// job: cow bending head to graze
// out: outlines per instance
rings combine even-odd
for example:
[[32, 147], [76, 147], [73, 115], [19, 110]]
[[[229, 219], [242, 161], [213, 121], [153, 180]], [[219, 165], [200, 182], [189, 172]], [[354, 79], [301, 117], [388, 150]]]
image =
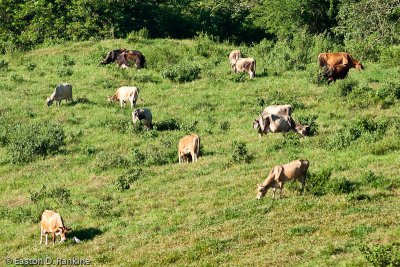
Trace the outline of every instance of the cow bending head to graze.
[[127, 51], [125, 48], [120, 48], [122, 49], [113, 50], [109, 52], [106, 56], [103, 61], [100, 62], [100, 64], [104, 64], [103, 65], [111, 63], [116, 61], [118, 56], [119, 55], [124, 52]]
[[137, 109], [132, 112], [132, 120], [134, 124], [138, 122], [138, 121], [142, 121], [145, 128], [148, 130], [153, 128], [152, 119], [152, 114], [150, 110], [148, 109]]
[[187, 135], [182, 138], [179, 142], [178, 147], [178, 155], [179, 163], [188, 162], [189, 162], [189, 157], [191, 157], [192, 162], [196, 162], [199, 156], [200, 144], [200, 139], [198, 135], [192, 134], [191, 135]]
[[240, 58], [236, 60], [236, 63], [234, 67], [234, 72], [246, 72], [250, 75], [250, 79], [253, 79], [251, 78], [255, 77], [256, 71], [256, 63], [255, 59], [251, 58]]
[[60, 214], [50, 210], [45, 210], [42, 215], [41, 220], [40, 227], [41, 225], [41, 231], [40, 244], [42, 244], [43, 239], [43, 235], [45, 235], [46, 241], [46, 245], [48, 245], [48, 234], [52, 234], [53, 246], [55, 243], [56, 236], [60, 236], [61, 240], [60, 242], [64, 242], [66, 239], [67, 233], [72, 230], [70, 229], [72, 228], [66, 227]]
[[57, 104], [59, 107], [60, 105], [62, 100], [69, 101], [73, 101], [72, 94], [72, 85], [68, 83], [64, 83], [56, 86], [56, 87], [52, 94], [46, 99], [46, 103], [48, 107], [52, 105], [55, 100]]
[[232, 71], [235, 71], [235, 66], [236, 62], [240, 57], [241, 59], [241, 52], [238, 50], [233, 50], [229, 55], [229, 61]]
[[263, 134], [266, 134], [270, 132], [274, 133], [294, 131], [304, 137], [305, 136], [309, 135], [309, 126], [304, 126], [297, 122], [295, 122], [291, 116], [283, 115], [272, 114], [266, 113], [268, 114], [260, 114], [260, 116], [253, 121], [253, 128], [257, 130], [259, 134], [260, 138], [261, 138]]
[[116, 60], [119, 67], [124, 68], [135, 66], [138, 69], [143, 68], [145, 67], [145, 63], [146, 61], [144, 55], [139, 51], [133, 50], [135, 51], [127, 51], [118, 55]]
[[286, 164], [273, 167], [265, 181], [261, 184], [257, 184], [257, 193], [256, 198], [259, 199], [263, 198], [266, 194], [269, 188], [273, 188], [273, 198], [275, 198], [275, 192], [278, 187], [280, 190], [280, 197], [282, 196], [282, 192], [285, 182], [294, 181], [298, 181], [302, 183], [302, 187], [301, 192], [304, 192], [307, 171], [309, 166], [309, 160], [296, 160]]
[[318, 62], [320, 67], [325, 67], [341, 65], [345, 65], [350, 68], [357, 68], [355, 69], [360, 70], [364, 69], [363, 65], [358, 61], [353, 58], [352, 55], [346, 52], [339, 52], [335, 53], [320, 53], [318, 56]]
[[136, 103], [139, 97], [139, 90], [137, 87], [129, 86], [124, 86], [119, 88], [118, 88], [114, 95], [108, 98], [108, 102], [119, 101], [120, 103], [121, 108], [126, 105], [126, 101], [131, 103], [131, 108], [136, 105]]

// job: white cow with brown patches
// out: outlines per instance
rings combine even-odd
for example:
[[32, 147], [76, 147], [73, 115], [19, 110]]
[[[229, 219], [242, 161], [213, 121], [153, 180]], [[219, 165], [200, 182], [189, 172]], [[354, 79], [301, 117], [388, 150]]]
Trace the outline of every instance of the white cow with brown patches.
[[200, 144], [200, 139], [198, 135], [192, 134], [191, 135], [187, 135], [182, 138], [179, 142], [178, 147], [178, 153], [179, 163], [186, 162], [184, 161], [189, 162], [189, 156], [191, 156], [192, 160], [192, 162], [196, 162], [198, 158], [199, 154]]
[[44, 234], [46, 237], [46, 245], [48, 245], [48, 234], [51, 233], [53, 241], [53, 246], [55, 243], [56, 236], [61, 236], [61, 241], [59, 242], [62, 242], [66, 240], [66, 234], [72, 229], [68, 227], [66, 227], [60, 214], [50, 210], [45, 210], [42, 215], [41, 220], [40, 227], [41, 225], [41, 231], [40, 244], [42, 244]]
[[255, 73], [256, 67], [256, 63], [255, 59], [251, 58], [239, 58], [238, 60], [237, 58], [234, 68], [234, 72], [246, 72], [250, 75], [250, 79], [252, 79], [254, 76], [255, 78], [256, 71]]

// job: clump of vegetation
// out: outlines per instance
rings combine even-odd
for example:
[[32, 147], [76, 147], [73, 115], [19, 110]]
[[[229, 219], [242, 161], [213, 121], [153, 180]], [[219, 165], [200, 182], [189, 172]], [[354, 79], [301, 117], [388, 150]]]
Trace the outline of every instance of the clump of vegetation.
[[344, 97], [351, 93], [358, 85], [358, 81], [354, 80], [350, 78], [347, 78], [343, 80], [337, 80], [335, 84], [336, 89], [338, 92], [340, 96]]
[[25, 80], [23, 76], [18, 74], [12, 74], [11, 77], [10, 77], [13, 82], [20, 83], [24, 82]]
[[231, 151], [232, 149], [231, 160], [235, 163], [250, 163], [253, 158], [249, 153], [247, 149], [247, 147], [245, 143], [240, 141], [235, 141], [231, 143]]
[[28, 71], [32, 71], [36, 69], [37, 65], [37, 64], [33, 62], [29, 62], [26, 67], [26, 68]]
[[173, 81], [181, 83], [184, 82], [189, 82], [198, 79], [201, 71], [201, 68], [195, 64], [187, 62], [181, 62], [176, 65], [165, 70], [162, 73], [163, 78], [166, 78]]
[[220, 127], [221, 131], [226, 132], [230, 129], [230, 123], [227, 121], [224, 121], [220, 122]]
[[46, 156], [50, 154], [54, 154], [58, 152], [61, 146], [65, 144], [65, 134], [63, 128], [59, 125], [51, 123], [35, 122], [36, 123], [24, 124], [26, 125], [19, 124], [15, 125], [7, 137], [8, 143], [7, 149], [12, 163], [26, 163], [34, 160], [38, 156]]
[[130, 163], [129, 160], [118, 154], [114, 152], [109, 153], [105, 152], [100, 152], [97, 156], [95, 162], [95, 168], [100, 171], [102, 171], [113, 168], [128, 168]]
[[145, 27], [137, 31], [133, 31], [128, 34], [126, 38], [127, 42], [129, 43], [133, 43], [141, 40], [145, 40], [149, 38], [149, 30]]
[[49, 191], [45, 185], [43, 185], [42, 188], [37, 191], [29, 191], [30, 193], [30, 198], [32, 202], [36, 203], [46, 198], [52, 198], [56, 200], [60, 205], [63, 204], [70, 204], [71, 202], [71, 198], [70, 200], [71, 195], [70, 190], [63, 187], [57, 187], [50, 190], [49, 188]]
[[180, 122], [173, 118], [165, 120], [156, 123], [155, 128], [159, 131], [166, 131], [179, 130], [180, 128]]
[[341, 178], [332, 179], [328, 182], [327, 189], [330, 192], [334, 194], [347, 194], [352, 192], [356, 190], [357, 186], [358, 185], [354, 182], [344, 177], [339, 177]]
[[4, 59], [0, 59], [0, 71], [7, 71], [8, 69], [9, 62]]
[[61, 77], [67, 77], [72, 76], [74, 72], [73, 71], [70, 67], [62, 67], [57, 70], [57, 71], [58, 76]]
[[387, 107], [395, 103], [395, 101], [400, 99], [400, 82], [394, 81], [388, 81], [384, 83], [376, 90], [376, 96], [381, 103], [383, 107]]
[[117, 190], [122, 191], [128, 190], [133, 182], [139, 179], [140, 179], [141, 173], [142, 173], [142, 169], [138, 168], [134, 168], [129, 170], [115, 180], [114, 184]]
[[265, 151], [269, 152], [277, 151], [284, 148], [287, 149], [291, 147], [293, 148], [295, 147], [297, 148], [300, 144], [300, 138], [301, 138], [299, 134], [292, 132], [286, 132], [288, 133], [283, 133], [282, 136], [283, 138], [276, 140], [272, 145], [267, 147]]
[[394, 187], [396, 187], [395, 186], [394, 182], [389, 179], [385, 178], [382, 174], [375, 174], [373, 171], [369, 170], [368, 171], [361, 174], [359, 180], [360, 178], [361, 183], [365, 185], [368, 185], [374, 188], [390, 189]]
[[196, 54], [205, 57], [210, 57], [216, 47], [217, 47], [213, 38], [213, 37], [206, 34], [202, 32], [195, 38], [195, 50]]
[[306, 180], [305, 188], [305, 192], [306, 192], [313, 195], [320, 196], [325, 195], [327, 192], [327, 185], [330, 179], [332, 173], [331, 170], [322, 170], [322, 171], [314, 173], [308, 172]]
[[366, 260], [374, 266], [400, 266], [400, 243], [385, 244], [387, 245], [378, 244], [370, 246], [366, 245], [361, 245], [360, 249]]
[[94, 217], [103, 218], [108, 218], [116, 216], [119, 216], [120, 212], [119, 211], [114, 209], [117, 205], [118, 203], [110, 196], [105, 196], [100, 199], [91, 206], [91, 210], [92, 214]]
[[311, 234], [317, 231], [318, 229], [318, 228], [310, 226], [297, 226], [299, 227], [294, 227], [289, 229], [288, 231], [288, 235], [291, 236], [303, 236], [309, 234]]
[[306, 116], [299, 116], [297, 117], [297, 121], [301, 124], [305, 126], [309, 126], [308, 135], [308, 136], [312, 136], [318, 133], [318, 126], [316, 122], [317, 118], [318, 120], [318, 115], [310, 115]]
[[248, 73], [242, 72], [238, 73], [234, 73], [230, 76], [230, 80], [237, 83], [245, 82], [247, 79]]
[[61, 62], [61, 65], [65, 66], [63, 67], [67, 67], [74, 66], [76, 64], [74, 58], [73, 60], [70, 56], [66, 55], [63, 55]]

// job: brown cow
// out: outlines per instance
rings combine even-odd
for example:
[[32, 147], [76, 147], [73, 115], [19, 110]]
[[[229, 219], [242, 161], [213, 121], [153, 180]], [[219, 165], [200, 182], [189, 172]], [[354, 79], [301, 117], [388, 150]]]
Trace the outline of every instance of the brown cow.
[[350, 68], [357, 68], [355, 69], [360, 70], [364, 69], [363, 65], [358, 61], [353, 58], [352, 55], [346, 52], [339, 52], [335, 53], [320, 53], [318, 56], [319, 67], [333, 66], [340, 65], [345, 65], [349, 67]]
[[236, 62], [240, 57], [241, 59], [241, 52], [238, 50], [233, 50], [229, 55], [229, 61], [232, 71], [235, 71], [235, 66]]
[[281, 196], [285, 181], [286, 182], [298, 180], [302, 183], [302, 187], [301, 191], [304, 192], [305, 183], [307, 171], [309, 166], [309, 160], [296, 160], [286, 164], [273, 167], [263, 184], [258, 184], [257, 193], [256, 199], [260, 199], [265, 196], [269, 188], [273, 188], [273, 198], [275, 198], [275, 194], [276, 188], [280, 188], [280, 198]]
[[110, 51], [106, 56], [103, 61], [100, 62], [100, 64], [108, 64], [113, 62], [116, 61], [117, 57], [117, 56], [126, 51], [128, 51], [124, 48], [120, 48], [122, 49], [118, 49]]
[[137, 69], [141, 68], [144, 68], [146, 60], [145, 59], [144, 55], [139, 51], [134, 50], [132, 51], [126, 51], [118, 55], [116, 59], [118, 66], [124, 68], [131, 67], [133, 64]]
[[41, 225], [41, 231], [40, 244], [42, 244], [44, 234], [46, 237], [46, 245], [48, 245], [48, 234], [50, 233], [52, 234], [53, 244], [54, 246], [55, 242], [56, 236], [60, 236], [61, 237], [61, 241], [59, 242], [62, 242], [66, 240], [66, 234], [72, 229], [70, 228], [65, 226], [62, 218], [59, 213], [49, 210], [45, 210], [42, 215], [41, 220], [40, 227]]
[[250, 77], [250, 79], [254, 77], [256, 73], [255, 72], [256, 67], [256, 63], [255, 59], [251, 58], [240, 58], [236, 60], [236, 63], [234, 67], [234, 72], [245, 72], [249, 73]]
[[179, 142], [178, 147], [178, 153], [179, 163], [186, 162], [184, 161], [189, 162], [189, 157], [187, 156], [191, 156], [192, 160], [192, 162], [196, 162], [198, 158], [199, 154], [200, 144], [200, 139], [198, 135], [192, 134], [191, 135], [187, 135], [182, 138]]

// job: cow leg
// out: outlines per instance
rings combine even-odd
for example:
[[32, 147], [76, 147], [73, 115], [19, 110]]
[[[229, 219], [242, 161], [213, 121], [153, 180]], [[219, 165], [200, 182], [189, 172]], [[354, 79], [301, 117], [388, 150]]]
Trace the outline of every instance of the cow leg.
[[123, 102], [124, 101], [120, 100], [120, 105], [122, 109], [123, 107]]
[[282, 181], [279, 185], [280, 191], [280, 198], [282, 198], [282, 192], [284, 184]]
[[306, 175], [305, 174], [302, 180], [302, 184], [301, 193], [303, 195], [304, 194], [305, 186]]
[[52, 233], [53, 247], [55, 244], [55, 234], [53, 231]]
[[40, 237], [40, 244], [42, 244], [43, 238], [43, 233], [41, 229], [40, 234], [41, 234]]
[[273, 199], [275, 199], [275, 195], [276, 189], [274, 186], [273, 191]]
[[45, 234], [46, 239], [46, 243], [45, 243], [47, 247], [48, 243], [48, 233]]

